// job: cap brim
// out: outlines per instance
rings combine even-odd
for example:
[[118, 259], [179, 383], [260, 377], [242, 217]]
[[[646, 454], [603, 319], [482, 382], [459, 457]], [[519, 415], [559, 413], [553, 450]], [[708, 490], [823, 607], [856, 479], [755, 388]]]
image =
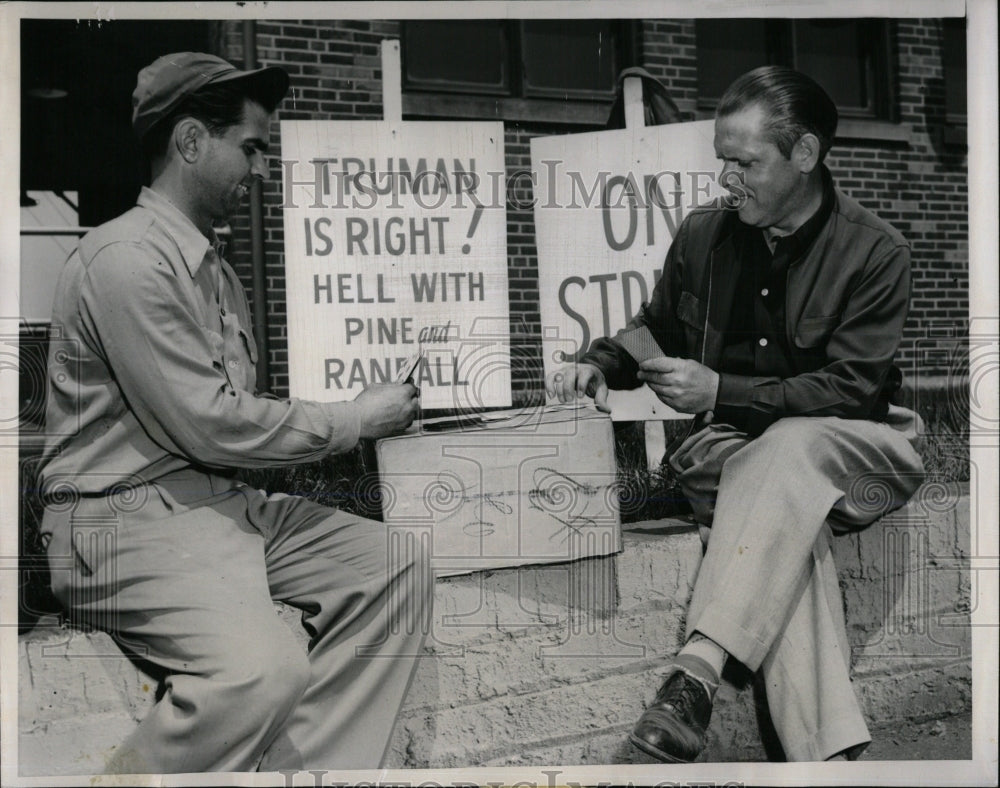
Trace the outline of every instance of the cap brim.
[[286, 71], [278, 67], [271, 66], [249, 71], [237, 71], [217, 79], [211, 80], [209, 84], [216, 84], [229, 81], [243, 81], [253, 86], [255, 97], [260, 99], [267, 112], [272, 112], [286, 95], [290, 84], [290, 78]]

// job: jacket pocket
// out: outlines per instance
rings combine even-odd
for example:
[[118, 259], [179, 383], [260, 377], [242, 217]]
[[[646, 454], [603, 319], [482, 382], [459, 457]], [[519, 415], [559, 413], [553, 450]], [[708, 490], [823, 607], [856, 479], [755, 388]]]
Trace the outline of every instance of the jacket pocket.
[[679, 320], [700, 331], [704, 330], [706, 311], [704, 303], [691, 293], [687, 291], [682, 291], [679, 298], [677, 308], [677, 316]]
[[683, 335], [685, 353], [693, 358], [704, 357], [705, 333], [705, 326], [707, 311], [705, 304], [690, 292], [686, 291], [681, 291], [677, 307], [677, 316]]
[[829, 316], [801, 318], [797, 324], [794, 336], [794, 341], [796, 346], [803, 349], [815, 348], [826, 343], [832, 333], [840, 322], [840, 318], [837, 314]]

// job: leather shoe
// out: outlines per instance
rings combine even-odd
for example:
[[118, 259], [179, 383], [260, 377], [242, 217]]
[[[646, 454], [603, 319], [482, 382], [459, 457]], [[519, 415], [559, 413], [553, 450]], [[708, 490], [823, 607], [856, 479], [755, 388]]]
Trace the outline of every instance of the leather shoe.
[[688, 763], [693, 761], [705, 747], [705, 733], [711, 716], [712, 698], [705, 684], [689, 675], [680, 666], [675, 666], [674, 670], [665, 681], [652, 704], [643, 713], [629, 738], [636, 747], [661, 761], [679, 763]]

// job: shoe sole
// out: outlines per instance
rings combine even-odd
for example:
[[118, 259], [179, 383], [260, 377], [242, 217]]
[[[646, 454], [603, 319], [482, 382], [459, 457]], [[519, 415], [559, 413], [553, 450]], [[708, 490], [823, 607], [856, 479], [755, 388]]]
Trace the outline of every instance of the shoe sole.
[[631, 734], [629, 734], [629, 740], [635, 747], [662, 762], [686, 764], [691, 763], [694, 761], [679, 758], [666, 752]]

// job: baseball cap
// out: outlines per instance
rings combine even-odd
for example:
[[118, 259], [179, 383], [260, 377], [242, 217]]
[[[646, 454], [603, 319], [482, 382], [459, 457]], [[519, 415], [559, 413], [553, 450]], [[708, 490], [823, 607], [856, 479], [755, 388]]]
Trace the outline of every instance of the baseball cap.
[[132, 119], [133, 129], [140, 140], [155, 125], [179, 105], [183, 99], [207, 85], [242, 80], [253, 85], [255, 95], [260, 95], [267, 110], [273, 110], [288, 91], [289, 76], [282, 68], [268, 67], [247, 71], [240, 70], [219, 57], [204, 53], [180, 52], [162, 56], [139, 72], [136, 87], [132, 97], [133, 112]]

